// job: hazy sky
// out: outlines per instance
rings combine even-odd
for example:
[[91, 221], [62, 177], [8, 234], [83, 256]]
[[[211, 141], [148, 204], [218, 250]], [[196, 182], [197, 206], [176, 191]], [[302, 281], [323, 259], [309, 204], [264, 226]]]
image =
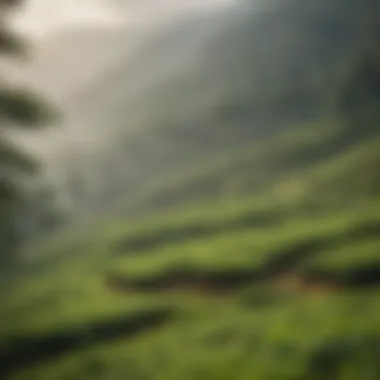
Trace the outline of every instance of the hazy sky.
[[[167, 25], [181, 15], [190, 15], [194, 13], [213, 11], [237, 0], [27, 0], [24, 6], [19, 9], [14, 20], [16, 27], [28, 34], [28, 40], [32, 39], [35, 43], [31, 53], [32, 57], [28, 62], [27, 66], [22, 66], [21, 71], [15, 66], [11, 67], [13, 71], [17, 70], [16, 77], [31, 80], [33, 86], [55, 93], [66, 93], [69, 88], [81, 86], [86, 80], [107, 66], [107, 62], [111, 62], [118, 53], [122, 54], [125, 60], [125, 55], [133, 52], [147, 36], [156, 34], [156, 28]], [[90, 59], [92, 63], [90, 68], [87, 63]], [[117, 35], [122, 36], [118, 40]]]
[[63, 29], [78, 26], [86, 26], [111, 27], [127, 23], [147, 23], [170, 16], [176, 13], [184, 11], [189, 11], [201, 8], [218, 6], [232, 2], [234, 0], [28, 0], [23, 8], [19, 11], [16, 24], [26, 31], [38, 37], [45, 36]]
[[[18, 11], [15, 20], [17, 27], [36, 39], [36, 45], [33, 49], [33, 60], [21, 69], [23, 73], [15, 73], [21, 77], [26, 76], [27, 80], [31, 80], [33, 87], [47, 91], [49, 95], [54, 94], [54, 101], [60, 98], [79, 90], [89, 82], [95, 81], [111, 70], [119, 54], [123, 56], [130, 51], [132, 55], [145, 36], [155, 34], [156, 28], [167, 25], [181, 15], [190, 15], [194, 12], [207, 12], [222, 8], [237, 0], [27, 0], [25, 6]], [[51, 166], [56, 166], [52, 157], [65, 151], [67, 147], [77, 147], [80, 152], [91, 152], [106, 140], [103, 135], [110, 133], [111, 127], [105, 128], [88, 122], [89, 110], [82, 111], [80, 107], [79, 116], [75, 111], [74, 116], [64, 108], [64, 125], [41, 133], [23, 136], [30, 148], [49, 158], [45, 161]], [[130, 80], [143, 82], [144, 78], [137, 77]], [[90, 33], [83, 33], [87, 26]], [[111, 32], [102, 33], [104, 28]], [[106, 36], [105, 41], [102, 35]]]

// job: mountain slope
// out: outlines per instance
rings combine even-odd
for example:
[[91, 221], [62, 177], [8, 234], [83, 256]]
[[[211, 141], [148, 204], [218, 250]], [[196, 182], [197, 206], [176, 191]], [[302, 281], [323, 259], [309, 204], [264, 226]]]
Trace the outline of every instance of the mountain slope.
[[[321, 112], [321, 93], [307, 81], [291, 79], [290, 88], [284, 85], [274, 103], [267, 99], [258, 123], [248, 111], [258, 103], [245, 95], [261, 91], [248, 84], [241, 98], [227, 92], [224, 96], [239, 100], [215, 124], [198, 112], [194, 115], [206, 124], [148, 124], [127, 134], [129, 147], [124, 156], [117, 150], [118, 170], [112, 175], [112, 161], [105, 169], [109, 186], [91, 200], [96, 210], [105, 205], [107, 212], [67, 231], [39, 241], [23, 250], [21, 265], [4, 282], [0, 315], [0, 374], [13, 380], [47, 379], [68, 380], [141, 379], [174, 380], [210, 379], [225, 380], [268, 379], [295, 380], [374, 380], [380, 377], [380, 283], [379, 240], [380, 224], [380, 136], [378, 112], [372, 111], [379, 103], [377, 81], [361, 80], [362, 66], [351, 63], [362, 60], [362, 43], [354, 47], [351, 38], [338, 54], [333, 38], [321, 49], [326, 49], [319, 73], [332, 73], [353, 51], [348, 76], [360, 79], [343, 83], [344, 92], [355, 107], [327, 113]], [[331, 19], [333, 25], [354, 25], [371, 2], [283, 0], [291, 13], [271, 14], [272, 20], [285, 20], [286, 30], [297, 26], [296, 40], [303, 39], [301, 31], [312, 29], [320, 43], [330, 35], [319, 17]], [[279, 63], [286, 83], [288, 70], [278, 58], [288, 51], [297, 71], [308, 59], [299, 64], [298, 43], [286, 45], [282, 40], [279, 52], [272, 45], [262, 63], [271, 57], [274, 61], [270, 71]], [[109, 209], [109, 202], [102, 198], [115, 184], [114, 177], [132, 175], [123, 158], [138, 157], [132, 178], [120, 179], [119, 188], [107, 195], [116, 202], [116, 209]], [[298, 114], [296, 97], [283, 104], [294, 91], [293, 81], [299, 94], [311, 93], [313, 109]], [[203, 80], [221, 80], [221, 72], [210, 70]], [[242, 69], [241, 85], [252, 77]], [[336, 93], [335, 83], [330, 82], [325, 91]], [[73, 181], [80, 200], [82, 183]], [[272, 44], [282, 27], [275, 25]], [[337, 39], [342, 44], [348, 35], [342, 32]], [[230, 22], [241, 34], [242, 24]], [[234, 83], [239, 70], [225, 82]], [[252, 17], [242, 7], [240, 17]], [[173, 100], [180, 89], [173, 86]], [[235, 49], [245, 53], [243, 43]], [[126, 142], [120, 136], [120, 150]], [[184, 109], [192, 109], [193, 104], [185, 104]], [[179, 105], [187, 98], [177, 97]], [[217, 58], [214, 65], [225, 65]], [[376, 68], [369, 78], [376, 78]]]
[[[353, 379], [369, 372], [378, 374], [377, 346], [380, 331], [378, 302], [379, 284], [378, 238], [380, 226], [378, 168], [379, 137], [371, 143], [367, 142], [308, 168], [300, 179], [308, 190], [306, 198], [297, 192], [280, 191], [250, 199], [203, 204], [135, 220], [113, 218], [74, 234], [58, 236], [24, 252], [25, 263], [13, 280], [12, 292], [4, 294], [0, 317], [0, 358], [2, 375], [18, 380], [38, 378], [101, 380], [105, 377], [127, 376], [137, 380], [146, 375], [155, 379], [190, 379], [201, 370], [207, 378], [232, 379], [283, 377], [289, 371], [288, 379], [310, 379], [314, 376], [338, 380], [349, 370]], [[285, 347], [293, 347], [284, 360], [281, 353]], [[277, 187], [282, 187], [281, 176], [275, 175]], [[319, 357], [328, 358], [330, 366], [325, 366]], [[299, 148], [306, 139], [298, 139]], [[358, 360], [363, 352], [365, 360]]]
[[[225, 152], [234, 152], [262, 138], [267, 138], [288, 126], [314, 119], [331, 110], [330, 101], [340, 80], [340, 73], [354, 52], [361, 47], [362, 21], [367, 18], [372, 2], [321, 2], [317, 4], [293, 0], [266, 5], [242, 1], [223, 11], [195, 17], [174, 24], [160, 34], [136, 55], [134, 61], [119, 62], [111, 74], [94, 83], [78, 100], [78, 104], [87, 103], [94, 125], [109, 126], [112, 131], [100, 150], [93, 144], [94, 151], [73, 156], [73, 163], [67, 162], [68, 194], [78, 201], [77, 205], [94, 211], [99, 204], [106, 210], [110, 200], [125, 198], [126, 194], [137, 193], [154, 182], [187, 170], [201, 163], [215, 160]], [[77, 190], [71, 187], [70, 183], [80, 183]]]

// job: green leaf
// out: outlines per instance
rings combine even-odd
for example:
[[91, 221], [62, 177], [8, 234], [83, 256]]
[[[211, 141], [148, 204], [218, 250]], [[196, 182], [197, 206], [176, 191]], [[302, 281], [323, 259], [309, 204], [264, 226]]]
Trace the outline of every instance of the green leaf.
[[46, 104], [41, 98], [30, 91], [26, 89], [8, 88], [0, 89], [0, 117], [16, 125], [16, 126], [40, 128], [46, 126], [46, 124], [56, 120], [57, 116], [51, 107]]
[[0, 169], [9, 169], [12, 171], [34, 174], [38, 170], [39, 166], [33, 159], [26, 154], [21, 151], [17, 146], [13, 144], [8, 141], [0, 140]]
[[17, 55], [20, 56], [25, 55], [26, 49], [26, 43], [21, 39], [13, 33], [3, 29], [4, 28], [0, 28], [0, 51], [1, 53]]

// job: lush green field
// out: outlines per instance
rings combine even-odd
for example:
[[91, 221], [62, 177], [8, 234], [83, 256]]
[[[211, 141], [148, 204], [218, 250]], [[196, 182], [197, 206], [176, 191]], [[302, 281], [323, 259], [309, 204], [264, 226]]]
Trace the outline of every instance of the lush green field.
[[16, 379], [126, 379], [191, 379], [196, 376], [205, 379], [246, 379], [253, 378], [276, 379], [317, 379], [321, 378], [342, 379], [377, 379], [379, 375], [378, 360], [378, 339], [380, 312], [377, 295], [363, 295], [329, 296], [319, 299], [304, 296], [277, 300], [273, 303], [266, 297], [264, 305], [255, 299], [256, 295], [245, 294], [242, 303], [240, 299], [196, 300], [182, 296], [182, 315], [166, 328], [130, 341], [122, 337], [117, 341], [67, 355], [14, 377]]
[[[280, 175], [276, 189], [250, 197], [203, 203], [199, 202], [182, 208], [131, 220], [115, 217], [79, 230], [53, 237], [24, 252], [24, 264], [13, 278], [10, 291], [3, 295], [0, 313], [0, 359], [1, 377], [20, 380], [47, 379], [67, 380], [140, 379], [286, 379], [377, 380], [380, 376], [380, 304], [379, 269], [380, 203], [378, 177], [379, 140], [359, 143], [332, 156], [321, 155], [318, 165], [308, 163], [307, 170], [295, 171], [293, 176], [304, 191], [290, 191]], [[282, 151], [285, 156], [293, 150], [289, 148]]]

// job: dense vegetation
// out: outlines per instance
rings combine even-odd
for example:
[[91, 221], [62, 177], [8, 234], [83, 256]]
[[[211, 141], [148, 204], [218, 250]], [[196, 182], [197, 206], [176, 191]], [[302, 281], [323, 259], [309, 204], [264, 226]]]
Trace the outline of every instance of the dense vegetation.
[[[219, 44], [213, 44], [215, 58], [204, 77], [199, 73], [200, 84], [213, 73], [217, 80], [241, 91], [210, 116], [185, 133], [182, 125], [151, 128], [132, 136], [131, 145], [147, 133], [178, 136], [179, 152], [170, 168], [163, 168], [144, 191], [133, 192], [114, 209], [83, 227], [52, 236], [20, 252], [23, 258], [13, 278], [11, 292], [4, 292], [0, 314], [0, 377], [13, 380], [72, 379], [90, 380], [201, 379], [377, 380], [380, 376], [380, 207], [379, 50], [376, 20], [380, 18], [379, 7], [372, 1], [318, 1], [284, 0], [278, 5], [284, 9], [254, 18], [247, 3], [234, 15]], [[221, 75], [217, 66], [228, 64], [230, 71], [231, 77]], [[265, 33], [267, 45], [259, 42]], [[228, 61], [223, 55], [239, 60]]]
[[[14, 249], [21, 237], [19, 226], [21, 216], [25, 209], [28, 195], [25, 189], [31, 185], [31, 174], [35, 174], [38, 169], [38, 164], [13, 142], [11, 131], [15, 129], [29, 129], [39, 127], [52, 120], [52, 110], [37, 96], [28, 89], [23, 88], [8, 82], [6, 72], [1, 74], [0, 81], [0, 251], [0, 265], [4, 265], [6, 261], [12, 261], [14, 257]], [[26, 45], [9, 29], [9, 15], [15, 6], [20, 6], [20, 1], [1, 0], [0, 5], [0, 53], [17, 60], [26, 54]]]

